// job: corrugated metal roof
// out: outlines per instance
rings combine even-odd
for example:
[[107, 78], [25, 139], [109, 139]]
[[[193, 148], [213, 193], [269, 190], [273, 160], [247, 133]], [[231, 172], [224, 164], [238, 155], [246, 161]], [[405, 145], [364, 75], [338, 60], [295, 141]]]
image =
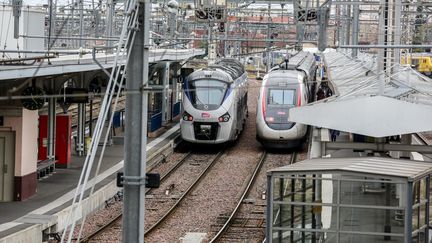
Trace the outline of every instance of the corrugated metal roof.
[[[325, 53], [324, 58], [328, 73], [328, 77], [336, 89], [336, 95], [329, 100], [334, 100], [349, 99], [361, 96], [379, 95], [379, 76], [377, 73], [377, 67], [376, 56], [364, 53], [360, 53], [357, 59], [350, 58], [349, 53], [338, 52], [333, 52]], [[414, 71], [411, 67], [395, 64], [394, 67], [397, 71], [389, 77], [385, 78], [384, 92], [382, 96], [419, 104], [432, 105], [432, 82], [429, 78]]]
[[292, 174], [297, 174], [303, 172], [314, 172], [321, 173], [329, 171], [342, 171], [360, 173], [379, 175], [402, 178], [405, 178], [409, 180], [414, 180], [426, 174], [432, 173], [432, 163], [387, 158], [377, 157], [359, 157], [355, 158], [320, 158], [305, 160], [294, 164], [273, 169], [268, 172], [284, 172]]
[[381, 137], [427, 131], [432, 130], [432, 125], [430, 121], [432, 117], [432, 80], [420, 74], [408, 67], [397, 66], [395, 73], [385, 79], [384, 90], [380, 94], [380, 76], [376, 70], [376, 57], [361, 52], [356, 60], [351, 58], [349, 54], [337, 51], [325, 53], [324, 58], [327, 69], [328, 77], [335, 89], [335, 95], [323, 100], [289, 110], [290, 121], [365, 135], [375, 137]]

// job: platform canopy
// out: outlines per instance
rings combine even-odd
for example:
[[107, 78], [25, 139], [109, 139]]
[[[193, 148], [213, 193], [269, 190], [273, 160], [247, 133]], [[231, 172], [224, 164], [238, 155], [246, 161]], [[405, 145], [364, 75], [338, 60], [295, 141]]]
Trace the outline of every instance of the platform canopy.
[[381, 157], [356, 157], [354, 158], [317, 158], [301, 161], [294, 164], [276, 168], [269, 170], [270, 173], [296, 174], [307, 173], [315, 174], [337, 172], [360, 173], [374, 175], [378, 175], [404, 178], [410, 181], [422, 178], [426, 175], [432, 173], [432, 164], [428, 162], [413, 161]]
[[327, 70], [327, 75], [335, 90], [335, 94], [332, 97], [297, 108], [290, 109], [289, 113], [290, 121], [364, 135], [375, 137], [379, 137], [428, 131], [432, 130], [432, 80], [416, 72], [409, 67], [396, 66], [393, 76], [385, 76], [385, 82], [382, 89], [380, 89], [379, 75], [376, 71], [376, 57], [361, 53], [358, 59], [352, 59], [347, 53], [335, 52], [324, 53], [324, 60]]

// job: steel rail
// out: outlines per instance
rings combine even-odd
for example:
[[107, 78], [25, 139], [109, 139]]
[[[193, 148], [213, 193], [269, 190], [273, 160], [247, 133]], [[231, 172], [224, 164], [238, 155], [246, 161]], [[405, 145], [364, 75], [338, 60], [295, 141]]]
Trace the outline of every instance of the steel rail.
[[238, 212], [242, 203], [246, 196], [249, 192], [251, 187], [255, 180], [267, 156], [267, 152], [265, 150], [261, 155], [260, 159], [257, 164], [254, 171], [249, 180], [248, 184], [245, 189], [236, 206], [230, 216], [222, 227], [214, 237], [210, 241], [210, 243], [216, 242], [218, 240], [222, 237], [223, 233], [227, 230], [229, 225], [233, 220], [235, 216]]
[[[120, 220], [123, 214], [122, 211], [121, 213], [112, 219], [104, 225], [87, 236], [80, 241], [81, 242], [86, 243], [91, 241], [92, 239], [106, 231], [109, 227], [119, 220]], [[189, 152], [179, 160], [175, 165], [170, 168], [170, 170], [161, 177], [161, 182], [165, 180], [169, 176], [176, 170], [177, 170], [180, 165], [184, 163], [192, 154], [193, 153]], [[152, 166], [147, 169], [147, 172], [151, 172], [155, 167], [156, 166]], [[149, 188], [146, 190], [146, 194], [150, 192], [153, 189]]]
[[214, 165], [216, 161], [218, 161], [220, 157], [224, 154], [224, 151], [220, 151], [207, 166], [201, 173], [198, 177], [188, 188], [176, 202], [161, 218], [148, 229], [145, 231], [144, 236], [148, 235], [151, 232], [155, 229], [169, 216], [174, 212], [177, 207], [183, 200], [192, 190], [201, 180], [208, 172], [210, 168]]
[[[249, 192], [250, 188], [254, 182], [259, 171], [265, 161], [267, 156], [267, 152], [265, 151], [264, 151], [250, 179], [247, 187], [246, 187], [244, 192], [230, 216], [222, 227], [218, 232], [210, 241], [210, 243], [216, 242], [221, 239], [223, 235], [227, 230], [229, 226], [233, 221], [235, 216], [238, 212], [242, 203], [246, 196]], [[293, 152], [290, 159], [290, 165], [296, 162], [297, 152]]]

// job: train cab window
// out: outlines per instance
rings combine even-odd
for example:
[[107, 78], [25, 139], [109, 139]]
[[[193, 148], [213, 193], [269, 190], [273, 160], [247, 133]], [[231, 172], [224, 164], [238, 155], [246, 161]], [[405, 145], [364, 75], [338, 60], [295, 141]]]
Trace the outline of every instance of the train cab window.
[[216, 80], [197, 80], [190, 82], [189, 91], [191, 95], [191, 101], [194, 106], [198, 109], [206, 110], [210, 110], [217, 109], [222, 103], [229, 84]]
[[295, 97], [294, 99], [295, 94], [295, 90], [289, 89], [269, 89], [268, 104], [269, 105], [294, 105], [295, 103]]

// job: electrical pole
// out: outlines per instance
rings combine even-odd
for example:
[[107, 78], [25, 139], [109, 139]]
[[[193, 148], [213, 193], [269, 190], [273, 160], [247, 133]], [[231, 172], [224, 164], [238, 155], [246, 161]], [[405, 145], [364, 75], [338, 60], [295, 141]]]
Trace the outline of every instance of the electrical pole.
[[[108, 0], [107, 5], [107, 14], [108, 16], [106, 18], [106, 36], [109, 38], [113, 36], [112, 33], [113, 27], [112, 29], [113, 24], [112, 23], [113, 21], [113, 17], [115, 9], [115, 5], [114, 0]], [[107, 40], [106, 43], [106, 47], [108, 47], [107, 52], [112, 52], [112, 49], [108, 48], [111, 47], [112, 41]]]
[[[86, 117], [85, 119], [86, 113], [86, 104], [84, 103], [79, 103], [78, 106], [78, 144], [77, 142], [78, 150], [78, 155], [82, 157], [85, 153], [85, 131]], [[79, 0], [80, 21], [79, 24], [79, 38], [80, 36], [79, 43], [79, 47], [82, 48], [83, 46], [83, 20], [83, 9], [84, 5], [83, 4], [83, 0]], [[85, 86], [84, 73], [80, 73], [80, 88], [84, 88]]]
[[[358, 45], [358, 41], [359, 23], [359, 15], [360, 13], [358, 4], [354, 4], [353, 7], [353, 12], [352, 37], [352, 44], [354, 45]], [[358, 49], [354, 48], [352, 50], [352, 56], [353, 58], [357, 57], [358, 51]]]
[[146, 158], [147, 130], [147, 117], [148, 95], [145, 89], [148, 83], [148, 52], [150, 28], [149, 20], [150, 14], [150, 4], [148, 0], [139, 3], [138, 20], [138, 24], [133, 45], [128, 47], [132, 49], [126, 75], [127, 75], [126, 90], [135, 91], [140, 91], [143, 93], [135, 94], [137, 93], [128, 94], [126, 98], [126, 116], [125, 139], [124, 148], [125, 152], [124, 173], [124, 198], [123, 221], [123, 242], [127, 243], [131, 242], [144, 243], [144, 222], [145, 202]]

